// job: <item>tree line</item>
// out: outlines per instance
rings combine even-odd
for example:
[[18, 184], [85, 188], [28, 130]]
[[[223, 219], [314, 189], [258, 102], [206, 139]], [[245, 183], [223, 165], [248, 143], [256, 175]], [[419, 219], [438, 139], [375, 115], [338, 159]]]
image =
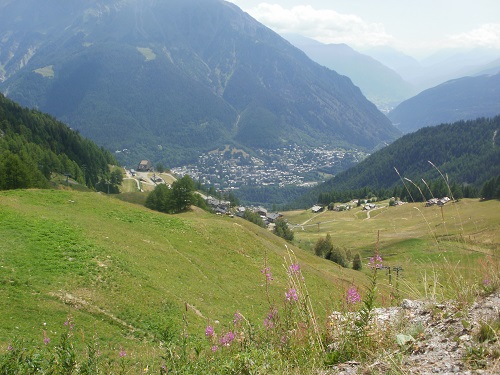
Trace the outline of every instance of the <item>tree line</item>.
[[51, 177], [53, 173], [69, 176], [74, 180], [93, 189], [101, 180], [110, 178], [109, 165], [118, 163], [112, 154], [50, 116], [35, 110], [30, 110], [22, 107], [0, 94], [0, 189], [37, 188], [47, 188], [51, 186]]
[[[409, 190], [414, 199], [423, 199], [417, 188], [404, 178], [412, 180], [422, 191], [424, 196], [430, 197], [429, 190], [421, 180], [427, 181], [434, 195], [450, 195], [445, 180], [447, 181], [456, 197], [478, 197], [485, 182], [495, 176], [500, 175], [500, 137], [494, 136], [500, 128], [500, 115], [493, 118], [481, 118], [474, 120], [423, 128], [414, 133], [405, 135], [386, 147], [374, 153], [355, 166], [341, 173], [324, 183], [312, 189], [290, 205], [289, 208], [306, 207], [316, 203], [321, 194], [341, 194], [345, 195], [332, 201], [344, 201], [349, 196], [356, 200], [359, 190], [368, 187], [374, 195], [387, 197], [396, 196], [411, 199], [407, 191]], [[332, 200], [321, 198], [322, 202]]]

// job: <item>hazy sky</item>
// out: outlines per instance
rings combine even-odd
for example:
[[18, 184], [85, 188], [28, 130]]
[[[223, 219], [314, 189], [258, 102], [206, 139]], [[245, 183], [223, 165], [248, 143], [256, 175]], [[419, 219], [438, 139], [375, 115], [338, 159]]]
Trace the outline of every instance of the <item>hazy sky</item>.
[[482, 46], [491, 47], [500, 49], [500, 0], [281, 0], [229, 0], [241, 8], [262, 23], [279, 33], [295, 33], [310, 37], [325, 43], [345, 43], [354, 48], [361, 49], [372, 46], [389, 45], [416, 57], [422, 57], [442, 48]]

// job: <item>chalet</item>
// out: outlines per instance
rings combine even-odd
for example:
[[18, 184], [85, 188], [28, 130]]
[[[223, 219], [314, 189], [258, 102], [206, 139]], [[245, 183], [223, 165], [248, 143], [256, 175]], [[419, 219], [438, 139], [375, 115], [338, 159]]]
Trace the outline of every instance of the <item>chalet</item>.
[[148, 160], [141, 160], [137, 168], [137, 171], [144, 172], [151, 171], [153, 167], [152, 166], [151, 162]]
[[229, 214], [230, 212], [230, 207], [231, 205], [229, 201], [226, 201], [209, 196], [208, 196], [206, 200], [207, 205], [209, 205], [215, 213], [220, 214]]
[[283, 217], [283, 215], [279, 213], [275, 212], [277, 213], [271, 213], [267, 215], [267, 218], [270, 223], [275, 223], [279, 218]]
[[313, 213], [316, 213], [323, 212], [324, 208], [323, 206], [315, 205], [311, 208], [311, 209]]
[[254, 209], [254, 212], [260, 215], [261, 217], [266, 218], [267, 216], [267, 210], [264, 208], [259, 206]]
[[448, 197], [444, 197], [440, 199], [436, 198], [429, 199], [428, 201], [427, 201], [425, 206], [428, 207], [435, 205], [442, 206], [449, 202], [451, 199]]
[[341, 204], [343, 205], [338, 205], [333, 208], [334, 211], [339, 211], [337, 212], [349, 210], [351, 209], [351, 206], [348, 204]]

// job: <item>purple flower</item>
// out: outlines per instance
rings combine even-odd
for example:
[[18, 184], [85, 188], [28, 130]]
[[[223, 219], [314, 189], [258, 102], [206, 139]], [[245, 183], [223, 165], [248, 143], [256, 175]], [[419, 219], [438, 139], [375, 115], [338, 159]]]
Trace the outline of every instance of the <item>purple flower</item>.
[[491, 280], [489, 279], [484, 279], [483, 281], [483, 285], [486, 286], [486, 287], [491, 285]]
[[211, 352], [216, 352], [218, 350], [218, 346], [214, 345], [215, 346], [212, 346], [211, 350], [213, 351]]
[[377, 254], [375, 257], [371, 257], [369, 260], [368, 266], [371, 268], [377, 269], [381, 269], [382, 267], [382, 260], [381, 256]]
[[43, 332], [44, 336], [43, 342], [46, 346], [49, 342], [50, 344], [50, 339], [47, 335], [45, 331]]
[[355, 304], [359, 302], [360, 302], [361, 298], [356, 288], [354, 287], [352, 287], [348, 289], [348, 290], [346, 298], [346, 302], [349, 304]]
[[206, 337], [212, 337], [214, 334], [214, 328], [210, 325], [206, 327], [205, 333]]
[[269, 282], [273, 280], [272, 274], [270, 268], [271, 267], [266, 267], [260, 271], [260, 272], [266, 276], [266, 280]]
[[286, 294], [285, 292], [285, 299], [287, 302], [291, 302], [298, 301], [298, 297], [297, 292], [295, 289], [291, 288]]
[[237, 311], [234, 315], [233, 324], [236, 325], [243, 319], [243, 316], [238, 312]]
[[219, 342], [221, 346], [230, 346], [235, 337], [234, 333], [230, 331], [228, 332], [220, 338]]
[[269, 312], [267, 316], [264, 320], [263, 324], [266, 329], [273, 329], [275, 326], [274, 322], [278, 312], [275, 308], [272, 308]]
[[119, 357], [121, 358], [126, 356], [127, 355], [125, 350], [121, 347], [120, 346]]
[[300, 272], [300, 266], [297, 262], [297, 264], [291, 264], [289, 267], [289, 269], [290, 273], [295, 274], [299, 274]]
[[10, 343], [7, 348], [8, 351], [12, 351], [14, 349], [12, 345]]

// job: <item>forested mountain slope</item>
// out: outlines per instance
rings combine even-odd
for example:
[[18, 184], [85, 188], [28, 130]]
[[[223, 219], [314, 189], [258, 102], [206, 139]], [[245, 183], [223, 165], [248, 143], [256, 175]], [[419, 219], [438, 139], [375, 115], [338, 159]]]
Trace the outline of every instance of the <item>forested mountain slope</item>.
[[299, 50], [232, 4], [221, 0], [120, 0], [72, 2], [26, 0], [20, 3], [2, 0], [0, 4], [0, 33], [3, 37], [0, 53], [2, 68], [0, 90], [21, 104], [48, 112], [111, 150], [129, 149], [120, 155], [122, 162], [135, 165], [142, 157], [170, 165], [195, 159], [200, 151], [208, 151], [228, 143], [254, 148], [275, 147], [286, 144], [347, 146], [370, 150], [398, 138], [400, 134], [349, 79], [315, 63]]
[[449, 81], [430, 89], [424, 91], [398, 105], [388, 116], [395, 126], [405, 133], [416, 131], [422, 127], [463, 120], [469, 120], [481, 117], [492, 117], [500, 114], [500, 71], [493, 75], [485, 75], [470, 77], [466, 77]]
[[49, 181], [52, 173], [69, 174], [75, 180], [90, 187], [95, 186], [99, 179], [107, 175], [109, 171], [108, 164], [118, 163], [110, 152], [98, 147], [96, 144], [52, 117], [35, 110], [29, 110], [18, 105], [0, 94], [0, 189], [8, 189], [36, 187], [41, 188], [49, 187]]
[[441, 177], [439, 171], [428, 162], [432, 162], [448, 179], [450, 183], [467, 184], [480, 188], [487, 180], [500, 174], [500, 116], [492, 118], [481, 118], [474, 120], [423, 128], [416, 132], [405, 135], [388, 146], [376, 152], [358, 164], [313, 189], [301, 199], [302, 205], [314, 203], [322, 192], [353, 190], [367, 187], [375, 190], [391, 188], [395, 186], [403, 185], [402, 178], [408, 178], [419, 183], [423, 179], [428, 181]]

